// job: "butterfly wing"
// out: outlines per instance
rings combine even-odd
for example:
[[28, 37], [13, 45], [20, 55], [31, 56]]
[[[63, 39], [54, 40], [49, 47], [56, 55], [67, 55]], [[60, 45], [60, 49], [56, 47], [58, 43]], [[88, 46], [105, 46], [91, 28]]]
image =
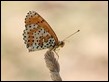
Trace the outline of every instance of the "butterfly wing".
[[28, 51], [42, 50], [40, 49], [52, 48], [56, 45], [58, 44], [58, 39], [55, 33], [50, 26], [39, 14], [34, 11], [29, 11], [29, 12], [26, 17], [25, 20], [25, 25], [26, 29], [25, 29], [23, 34], [25, 43], [26, 44], [28, 49], [30, 50]]

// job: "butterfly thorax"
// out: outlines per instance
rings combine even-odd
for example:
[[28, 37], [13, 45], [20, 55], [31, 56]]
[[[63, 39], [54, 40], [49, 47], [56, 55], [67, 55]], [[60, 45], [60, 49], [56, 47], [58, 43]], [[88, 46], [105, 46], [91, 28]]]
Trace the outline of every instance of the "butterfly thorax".
[[61, 41], [59, 41], [57, 45], [56, 44], [53, 48], [49, 49], [54, 51], [60, 47], [62, 48], [65, 44], [65, 42]]

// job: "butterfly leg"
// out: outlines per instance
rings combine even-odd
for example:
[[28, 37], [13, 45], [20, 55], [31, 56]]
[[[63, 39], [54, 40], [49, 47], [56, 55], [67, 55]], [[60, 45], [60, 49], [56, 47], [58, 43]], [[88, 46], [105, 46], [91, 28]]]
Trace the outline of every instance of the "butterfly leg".
[[59, 56], [57, 52], [56, 52], [56, 48], [58, 47], [53, 47], [55, 48], [50, 48], [50, 52], [51, 51], [55, 52], [56, 56], [57, 54], [57, 56], [59, 60]]
[[57, 50], [53, 50], [57, 56], [59, 60], [59, 56], [57, 52], [55, 51]]

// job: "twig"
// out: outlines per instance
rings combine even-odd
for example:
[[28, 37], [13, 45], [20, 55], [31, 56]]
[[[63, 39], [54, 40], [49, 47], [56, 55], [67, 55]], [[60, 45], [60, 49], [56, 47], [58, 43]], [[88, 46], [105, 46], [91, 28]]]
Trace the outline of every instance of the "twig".
[[58, 62], [54, 56], [54, 53], [53, 52], [49, 50], [50, 51], [47, 51], [45, 55], [45, 59], [46, 65], [50, 71], [51, 77], [52, 80], [55, 81], [62, 81], [62, 80], [59, 73], [60, 69], [59, 63]]

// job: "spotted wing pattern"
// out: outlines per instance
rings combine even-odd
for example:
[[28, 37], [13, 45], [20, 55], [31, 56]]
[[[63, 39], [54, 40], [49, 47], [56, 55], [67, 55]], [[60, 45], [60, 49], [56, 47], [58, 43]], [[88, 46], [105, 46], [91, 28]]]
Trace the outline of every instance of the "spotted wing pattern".
[[56, 35], [52, 29], [49, 25], [39, 14], [34, 11], [29, 11], [29, 13], [27, 13], [25, 20], [25, 29], [23, 34], [24, 38], [23, 38], [27, 47], [29, 50], [29, 51], [33, 51], [40, 50], [48, 48], [52, 48], [56, 45], [58, 45], [58, 39]]

